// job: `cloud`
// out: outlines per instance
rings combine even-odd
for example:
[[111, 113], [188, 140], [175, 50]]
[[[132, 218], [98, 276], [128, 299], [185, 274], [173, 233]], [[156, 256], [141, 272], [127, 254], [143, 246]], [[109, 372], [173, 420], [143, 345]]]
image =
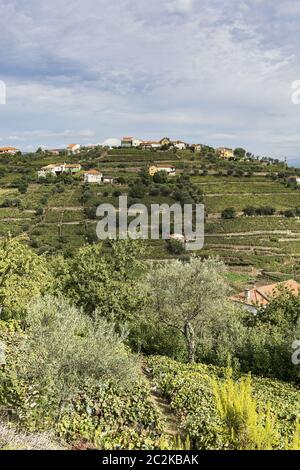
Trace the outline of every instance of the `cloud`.
[[[45, 2], [18, 0], [0, 0], [1, 26], [0, 51], [2, 62], [0, 77], [7, 84], [7, 105], [0, 108], [2, 139], [24, 145], [60, 145], [74, 139], [83, 143], [94, 140], [105, 142], [108, 136], [121, 136], [128, 133], [146, 138], [155, 138], [165, 135], [220, 145], [244, 146], [257, 153], [282, 153], [294, 158], [298, 153], [298, 143], [289, 137], [298, 133], [300, 107], [290, 105], [291, 82], [300, 78], [300, 53], [299, 49], [300, 13], [295, 1], [248, 0], [225, 2], [218, 0], [170, 0], [163, 2], [156, 0], [119, 0], [113, 3], [102, 0], [74, 0]], [[289, 14], [282, 15], [285, 6]]]
[[108, 146], [120, 146], [121, 142], [122, 141], [118, 138], [110, 138], [105, 140], [99, 145]]
[[167, 8], [168, 6], [169, 11], [177, 13], [190, 13], [193, 9], [193, 0], [172, 0], [172, 2], [168, 3]]

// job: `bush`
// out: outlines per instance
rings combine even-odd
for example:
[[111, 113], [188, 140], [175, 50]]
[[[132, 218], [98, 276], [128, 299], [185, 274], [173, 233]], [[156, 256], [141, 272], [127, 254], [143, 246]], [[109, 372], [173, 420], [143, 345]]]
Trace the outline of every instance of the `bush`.
[[233, 450], [272, 450], [278, 443], [276, 428], [276, 419], [271, 416], [270, 407], [269, 405], [266, 412], [262, 411], [258, 412], [257, 402], [253, 397], [252, 386], [250, 377], [242, 377], [240, 382], [235, 382], [232, 378], [232, 371], [228, 370], [226, 380], [227, 381], [213, 380], [213, 385], [216, 407], [224, 424], [224, 430], [228, 437], [229, 446]]
[[272, 207], [268, 206], [264, 206], [256, 209], [256, 215], [263, 216], [272, 216], [276, 213], [276, 209]]
[[283, 215], [287, 218], [292, 218], [296, 216], [296, 215], [295, 211], [291, 210], [287, 210], [283, 212]]
[[[91, 383], [100, 384], [109, 379], [119, 383], [128, 384], [136, 377], [136, 358], [128, 352], [123, 344], [125, 337], [116, 334], [113, 327], [100, 318], [94, 321], [64, 299], [48, 296], [35, 302], [29, 310], [26, 322], [26, 341], [23, 347], [20, 368], [18, 374], [27, 384], [34, 383], [37, 392], [36, 399], [36, 407], [42, 413], [50, 414], [56, 419], [76, 396], [87, 381]], [[34, 399], [34, 394], [30, 397]]]
[[244, 215], [247, 216], [252, 216], [256, 215], [256, 208], [252, 206], [247, 206], [243, 211]]
[[228, 208], [226, 209], [222, 212], [221, 217], [224, 219], [234, 219], [236, 216], [236, 210], [233, 208]]
[[184, 243], [178, 240], [172, 239], [168, 240], [166, 240], [167, 250], [173, 255], [182, 255], [184, 252], [185, 254], [185, 247]]

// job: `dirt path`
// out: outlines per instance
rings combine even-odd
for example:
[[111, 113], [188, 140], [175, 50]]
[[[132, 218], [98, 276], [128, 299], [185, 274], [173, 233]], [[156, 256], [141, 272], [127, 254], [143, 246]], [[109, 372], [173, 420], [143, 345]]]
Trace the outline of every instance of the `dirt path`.
[[208, 238], [210, 237], [217, 238], [222, 238], [246, 236], [268, 235], [291, 235], [295, 236], [299, 235], [300, 237], [300, 232], [298, 232], [290, 230], [274, 230], [270, 231], [266, 230], [265, 230], [260, 231], [238, 232], [228, 232], [212, 234], [208, 234], [204, 235]]
[[276, 192], [278, 193], [270, 192], [261, 193], [257, 192], [227, 192], [225, 193], [204, 193], [204, 196], [209, 198], [210, 197], [217, 197], [236, 196], [267, 196], [282, 195], [291, 195], [294, 193], [290, 192]]
[[151, 373], [144, 363], [142, 366], [142, 372], [147, 381], [149, 385], [150, 391], [150, 399], [156, 409], [161, 417], [164, 423], [164, 433], [175, 438], [181, 438], [184, 436], [180, 430], [180, 421], [174, 413], [168, 401], [157, 388], [155, 384]]

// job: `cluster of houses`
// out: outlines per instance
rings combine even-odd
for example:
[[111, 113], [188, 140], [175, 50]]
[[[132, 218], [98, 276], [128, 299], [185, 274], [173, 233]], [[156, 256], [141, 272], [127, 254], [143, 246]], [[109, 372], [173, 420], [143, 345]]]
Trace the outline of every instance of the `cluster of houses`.
[[121, 144], [121, 148], [138, 148], [146, 150], [147, 149], [151, 149], [158, 150], [162, 148], [167, 146], [170, 148], [174, 148], [180, 150], [190, 149], [196, 152], [201, 152], [202, 148], [202, 144], [188, 144], [184, 142], [179, 140], [173, 141], [167, 137], [165, 137], [159, 141], [143, 140], [132, 137], [123, 137]]
[[0, 155], [10, 154], [11, 155], [15, 155], [20, 152], [20, 150], [16, 148], [12, 147], [1, 147], [0, 150]]
[[[195, 152], [201, 152], [202, 148], [202, 144], [189, 144], [183, 141], [179, 140], [172, 140], [166, 136], [160, 140], [156, 141], [147, 140], [143, 140], [132, 137], [123, 137], [121, 144], [121, 148], [139, 148], [145, 150], [149, 149], [158, 150], [166, 147], [173, 148], [179, 150], [184, 150], [188, 149]], [[219, 158], [229, 159], [234, 157], [234, 150], [229, 148], [221, 147], [216, 149], [216, 153]]]
[[[44, 178], [48, 175], [58, 176], [64, 173], [71, 174], [76, 174], [82, 170], [82, 166], [79, 164], [68, 164], [64, 163], [62, 164], [51, 164], [42, 168], [38, 173], [38, 178]], [[113, 176], [105, 176], [97, 170], [93, 169], [84, 172], [84, 183], [105, 183], [114, 184], [115, 180]]]

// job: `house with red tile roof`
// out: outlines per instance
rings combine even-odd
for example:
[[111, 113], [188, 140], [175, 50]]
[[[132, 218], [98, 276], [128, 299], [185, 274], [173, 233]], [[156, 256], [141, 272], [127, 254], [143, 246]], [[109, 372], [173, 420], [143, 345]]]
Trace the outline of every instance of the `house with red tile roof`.
[[300, 285], [297, 281], [293, 280], [286, 281], [263, 286], [257, 287], [256, 286], [251, 289], [247, 289], [243, 292], [229, 298], [236, 303], [240, 304], [253, 314], [257, 314], [259, 309], [265, 307], [269, 304], [272, 299], [278, 297], [283, 290], [287, 290], [296, 296], [300, 294]]
[[67, 148], [67, 152], [70, 154], [77, 154], [79, 153], [81, 148], [80, 144], [69, 144]]
[[84, 175], [84, 182], [89, 184], [98, 183], [98, 184], [103, 182], [103, 174], [97, 170], [93, 169], [86, 171]]

